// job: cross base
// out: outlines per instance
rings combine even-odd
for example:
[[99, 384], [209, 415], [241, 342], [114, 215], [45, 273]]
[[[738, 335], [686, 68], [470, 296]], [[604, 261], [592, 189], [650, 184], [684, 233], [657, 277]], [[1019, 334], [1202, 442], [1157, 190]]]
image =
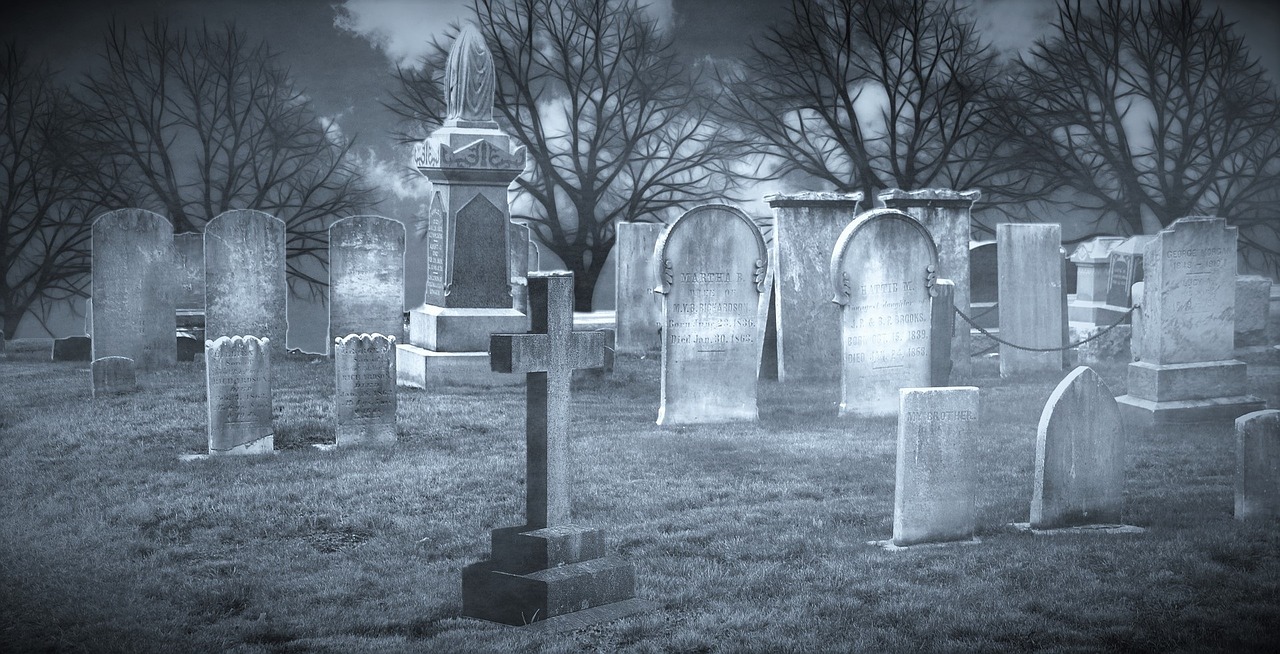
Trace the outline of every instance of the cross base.
[[[467, 566], [463, 571], [463, 615], [513, 625], [525, 625], [564, 615], [613, 604], [634, 598], [635, 575], [632, 564], [604, 554], [604, 535], [601, 530], [575, 525], [535, 529], [525, 526], [496, 529], [492, 532], [492, 559]], [[622, 617], [614, 612], [597, 612], [601, 620]]]

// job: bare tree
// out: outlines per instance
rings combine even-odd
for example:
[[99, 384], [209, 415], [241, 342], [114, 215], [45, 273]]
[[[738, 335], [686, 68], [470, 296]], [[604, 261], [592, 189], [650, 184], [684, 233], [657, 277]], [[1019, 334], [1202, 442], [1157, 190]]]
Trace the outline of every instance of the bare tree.
[[26, 53], [8, 42], [0, 54], [0, 210], [0, 317], [5, 334], [12, 338], [24, 316], [31, 315], [51, 335], [47, 322], [51, 308], [87, 294], [91, 225], [89, 215], [94, 206], [79, 183], [79, 149], [74, 139], [80, 119], [67, 92], [51, 83], [51, 72], [44, 66], [33, 63]]
[[98, 190], [121, 206], [138, 206], [166, 214], [178, 232], [197, 231], [217, 214], [230, 209], [258, 209], [281, 218], [286, 223], [291, 290], [316, 293], [326, 284], [323, 266], [327, 264], [327, 225], [337, 218], [356, 213], [373, 202], [372, 190], [366, 187], [348, 155], [352, 144], [312, 113], [307, 96], [294, 87], [288, 73], [265, 43], [249, 44], [245, 34], [231, 25], [219, 30], [176, 31], [160, 20], [135, 35], [113, 23], [105, 41], [104, 70], [85, 79], [83, 93], [94, 143], [107, 184]]
[[[615, 224], [622, 220], [663, 220], [673, 211], [694, 203], [727, 197], [731, 182], [724, 169], [727, 141], [708, 117], [714, 99], [706, 96], [698, 71], [678, 62], [669, 36], [660, 31], [635, 0], [475, 0], [476, 21], [493, 53], [497, 77], [496, 108], [500, 124], [526, 147], [533, 162], [532, 170], [518, 178], [514, 217], [527, 220], [537, 236], [575, 273], [575, 307], [589, 310], [594, 286], [615, 240]], [[448, 49], [439, 42], [419, 69], [400, 69], [392, 110], [425, 129], [440, 124], [444, 107], [435, 73], [443, 68]]]
[[1246, 256], [1262, 256], [1274, 271], [1280, 261], [1280, 224], [1271, 213], [1280, 195], [1280, 102], [1258, 63], [1218, 10], [1207, 14], [1198, 2], [1146, 3], [1105, 0], [1084, 8], [1079, 1], [1061, 3], [1055, 26], [1057, 33], [1038, 42], [1018, 68], [1010, 98], [1020, 106], [1010, 116], [1009, 138], [1018, 165], [1037, 175], [1058, 200], [1096, 213], [1095, 225], [1127, 233], [1150, 233], [1187, 214], [1216, 214], [1237, 225]]
[[990, 47], [978, 38], [973, 22], [962, 15], [951, 0], [792, 0], [790, 22], [771, 29], [763, 41], [753, 44], [754, 54], [741, 65], [723, 67], [718, 76], [730, 92], [718, 105], [718, 118], [738, 129], [740, 146], [764, 160], [761, 179], [792, 178], [801, 183], [825, 185], [843, 191], [862, 191], [869, 199], [885, 188], [982, 187], [986, 198], [1000, 200], [1000, 188], [1020, 181], [993, 156], [1000, 67]]

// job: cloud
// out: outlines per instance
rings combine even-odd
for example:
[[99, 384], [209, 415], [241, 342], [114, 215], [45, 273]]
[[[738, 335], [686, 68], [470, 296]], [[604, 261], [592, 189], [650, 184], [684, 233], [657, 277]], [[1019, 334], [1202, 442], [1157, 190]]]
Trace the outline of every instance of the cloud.
[[465, 20], [470, 16], [468, 0], [346, 0], [335, 6], [334, 26], [339, 30], [349, 32], [369, 41], [372, 46], [382, 51], [392, 63], [404, 66], [416, 66], [418, 58], [428, 52], [431, 41], [437, 36], [443, 34], [450, 23]]
[[409, 168], [409, 158], [406, 154], [402, 162], [394, 162], [380, 158], [372, 148], [366, 150], [364, 156], [357, 156], [358, 164], [367, 181], [376, 188], [400, 200], [416, 200], [428, 198], [431, 187], [430, 182], [423, 176]]

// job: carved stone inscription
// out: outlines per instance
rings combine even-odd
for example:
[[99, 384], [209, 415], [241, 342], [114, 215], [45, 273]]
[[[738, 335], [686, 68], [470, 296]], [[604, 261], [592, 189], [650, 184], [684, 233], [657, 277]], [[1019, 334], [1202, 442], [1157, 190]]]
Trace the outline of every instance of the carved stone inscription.
[[428, 216], [426, 233], [427, 249], [427, 268], [426, 287], [424, 301], [435, 306], [444, 306], [447, 293], [450, 251], [443, 196], [440, 192], [435, 192], [432, 197]]
[[104, 214], [95, 220], [92, 229], [91, 283], [94, 302], [90, 332], [92, 336], [92, 359], [119, 356], [133, 359], [139, 371], [174, 365], [176, 355], [175, 328], [176, 281], [172, 227], [163, 216], [139, 209], [123, 209]]
[[209, 452], [215, 455], [269, 452], [273, 450], [272, 403], [272, 373], [270, 363], [270, 344], [268, 339], [251, 336], [223, 337], [207, 342], [205, 347], [207, 388]]
[[761, 295], [766, 281], [766, 254], [762, 237], [752, 222], [737, 209], [714, 205], [691, 209], [667, 230], [657, 246], [662, 267], [660, 292], [664, 293], [665, 328], [662, 349], [662, 387], [658, 423], [663, 424], [756, 420], [756, 386], [762, 337]]
[[380, 333], [399, 338], [402, 332], [404, 271], [405, 229], [398, 221], [378, 216], [354, 216], [337, 221], [330, 229], [330, 335], [336, 338], [359, 333]]
[[831, 271], [837, 303], [841, 305], [841, 349], [842, 393], [840, 416], [891, 416], [897, 414], [900, 388], [930, 385], [931, 307], [930, 282], [936, 278], [936, 255], [932, 239], [922, 225], [904, 213], [883, 208], [865, 213], [844, 229], [833, 253]]
[[345, 445], [367, 441], [394, 442], [396, 438], [396, 414], [397, 406], [395, 356], [395, 338], [377, 334], [355, 334], [335, 339], [335, 405], [337, 420], [337, 444]]
[[1224, 219], [1205, 217], [1181, 218], [1147, 244], [1144, 265], [1146, 273], [1143, 303], [1142, 355], [1144, 360], [1158, 364], [1187, 363], [1231, 359], [1234, 351], [1234, 319], [1236, 266], [1236, 228], [1227, 226]]

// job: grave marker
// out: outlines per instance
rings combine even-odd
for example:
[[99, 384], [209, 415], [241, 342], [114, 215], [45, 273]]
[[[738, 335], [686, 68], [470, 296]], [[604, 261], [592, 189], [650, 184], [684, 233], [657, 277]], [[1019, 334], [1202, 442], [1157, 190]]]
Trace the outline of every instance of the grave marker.
[[334, 339], [336, 442], [339, 446], [369, 442], [391, 443], [396, 441], [397, 391], [395, 369], [395, 337], [378, 334], [352, 334]]
[[375, 333], [390, 336], [398, 342], [403, 336], [403, 296], [405, 269], [404, 257], [406, 233], [403, 225], [394, 219], [378, 216], [353, 216], [336, 221], [329, 229], [330, 291], [329, 334], [335, 340], [352, 334]]
[[1243, 275], [1236, 278], [1234, 309], [1234, 346], [1238, 348], [1266, 345], [1268, 341], [1268, 328], [1270, 317], [1270, 295], [1272, 283], [1269, 277], [1253, 275]]
[[[998, 312], [998, 253], [996, 241], [971, 241], [970, 246], [970, 300], [971, 318], [980, 326], [989, 330], [999, 330]], [[961, 329], [969, 329], [969, 325], [961, 321]]]
[[999, 253], [1000, 339], [1028, 348], [1044, 348], [1050, 351], [1027, 351], [1002, 343], [999, 349], [1001, 377], [1040, 371], [1061, 371], [1065, 361], [1065, 350], [1051, 348], [1063, 348], [1067, 342], [1066, 298], [1063, 287], [1064, 261], [1061, 248], [1060, 224], [1035, 224], [1003, 223], [996, 226]]
[[276, 356], [283, 356], [287, 329], [286, 242], [284, 222], [258, 210], [234, 210], [221, 213], [206, 225], [204, 235], [205, 273], [205, 340], [248, 334], [259, 335], [269, 342]]
[[94, 300], [92, 324], [92, 351], [75, 360], [89, 360], [111, 356], [121, 356], [133, 359], [138, 369], [148, 370], [175, 365], [176, 294], [174, 238], [171, 224], [163, 216], [140, 209], [122, 209], [103, 214], [94, 221], [92, 229], [92, 296]]
[[132, 393], [138, 389], [134, 360], [125, 357], [111, 356], [95, 359], [91, 364], [92, 388], [92, 396], [96, 398]]
[[975, 429], [979, 416], [979, 389], [975, 387], [942, 387], [934, 388], [900, 389], [893, 537], [892, 544], [899, 547], [923, 543], [971, 540], [975, 531], [976, 469], [972, 454], [975, 444]]
[[91, 339], [86, 336], [70, 336], [61, 338], [53, 339], [51, 357], [51, 361], [93, 361], [93, 345]]
[[1237, 448], [1234, 515], [1238, 519], [1280, 516], [1280, 410], [1258, 410], [1235, 419]]
[[206, 340], [205, 349], [207, 393], [209, 454], [214, 455], [253, 454], [273, 451], [271, 346], [268, 339], [239, 335], [230, 337], [223, 336], [213, 340]]
[[653, 292], [658, 283], [655, 247], [665, 225], [660, 223], [640, 223], [624, 222], [617, 225], [617, 271], [615, 293], [616, 327], [616, 352], [636, 355], [655, 354], [661, 352], [661, 336], [660, 327], [661, 305], [658, 295]]
[[1086, 323], [1092, 325], [1109, 325], [1123, 314], [1109, 307], [1106, 301], [1111, 279], [1110, 254], [1126, 240], [1121, 237], [1109, 237], [1103, 236], [1081, 243], [1069, 257], [1069, 261], [1076, 265], [1076, 288], [1075, 297], [1070, 299], [1068, 307], [1068, 320]]
[[1138, 235], [1130, 237], [1114, 248], [1108, 255], [1108, 272], [1109, 280], [1105, 300], [1107, 305], [1117, 308], [1121, 313], [1134, 304], [1131, 292], [1132, 285], [1143, 280], [1143, 255], [1146, 244], [1154, 237], [1147, 235]]
[[765, 307], [762, 297], [767, 285], [767, 254], [762, 236], [754, 223], [741, 210], [723, 205], [706, 205], [689, 210], [666, 229], [656, 246], [659, 263], [664, 322], [661, 362], [661, 393], [658, 420], [659, 425], [740, 421], [757, 420], [756, 388], [762, 348]]

